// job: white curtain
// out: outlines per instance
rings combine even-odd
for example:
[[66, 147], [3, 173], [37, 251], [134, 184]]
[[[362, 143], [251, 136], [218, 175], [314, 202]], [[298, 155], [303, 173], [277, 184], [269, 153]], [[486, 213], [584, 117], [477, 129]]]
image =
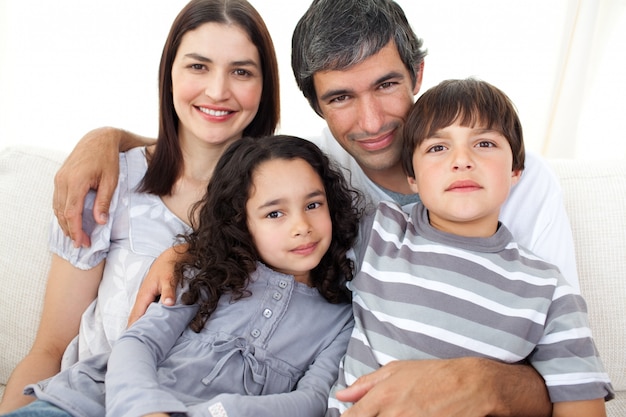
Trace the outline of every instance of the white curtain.
[[541, 153], [549, 157], [595, 159], [626, 158], [626, 137], [623, 124], [626, 119], [626, 69], [626, 0], [575, 0], [565, 3], [567, 17], [554, 88], [549, 120]]

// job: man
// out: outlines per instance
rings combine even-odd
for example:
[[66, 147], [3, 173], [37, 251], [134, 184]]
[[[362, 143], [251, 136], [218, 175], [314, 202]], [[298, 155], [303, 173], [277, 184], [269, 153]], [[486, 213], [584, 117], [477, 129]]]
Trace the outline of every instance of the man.
[[[382, 200], [394, 200], [409, 208], [419, 197], [412, 195], [400, 162], [400, 128], [421, 86], [425, 54], [421, 42], [412, 31], [401, 8], [391, 0], [315, 0], [296, 27], [292, 42], [292, 67], [298, 84], [314, 110], [329, 124], [316, 143], [345, 167], [353, 185], [365, 193], [372, 204]], [[360, 379], [347, 390], [336, 395], [342, 400], [356, 403], [345, 416], [406, 415], [425, 416], [550, 415], [551, 409], [543, 381], [530, 366], [506, 365], [483, 359], [464, 358], [451, 360], [413, 361], [391, 362], [369, 375]], [[511, 230], [516, 239], [545, 259], [559, 266], [572, 285], [578, 288], [572, 238], [556, 179], [539, 159], [529, 154], [524, 174], [503, 208], [501, 219]], [[117, 155], [109, 150], [124, 136], [123, 148], [138, 145], [128, 134], [116, 130], [94, 131], [74, 152], [56, 177], [55, 214], [78, 244], [88, 244], [88, 238], [81, 229], [82, 202], [88, 187], [99, 188], [93, 215], [99, 222], [106, 221], [109, 197], [115, 188]], [[173, 298], [172, 287], [152, 281], [143, 286], [134, 314], [140, 314], [155, 295], [161, 293], [161, 300]], [[117, 137], [117, 141], [90, 140], [101, 136]], [[92, 161], [94, 154], [107, 154], [101, 161]]]

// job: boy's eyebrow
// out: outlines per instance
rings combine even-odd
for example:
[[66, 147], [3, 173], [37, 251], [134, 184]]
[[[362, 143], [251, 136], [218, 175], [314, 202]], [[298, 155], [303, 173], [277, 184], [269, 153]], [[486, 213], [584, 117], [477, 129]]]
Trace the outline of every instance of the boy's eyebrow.
[[[489, 133], [494, 132], [492, 133], [502, 134], [499, 130], [491, 128], [474, 128], [470, 127], [473, 133]], [[438, 131], [433, 132], [433, 134], [426, 137], [423, 139], [434, 138], [441, 138], [449, 135], [445, 134], [442, 134], [443, 130], [443, 128], [441, 129], [436, 130]]]
[[[341, 89], [330, 90], [323, 94], [319, 99], [323, 101], [329, 100], [330, 98], [349, 94], [353, 92], [354, 90], [347, 88]], [[371, 84], [371, 88], [388, 81], [395, 78], [403, 78], [403, 76], [400, 72], [392, 71], [380, 77]]]

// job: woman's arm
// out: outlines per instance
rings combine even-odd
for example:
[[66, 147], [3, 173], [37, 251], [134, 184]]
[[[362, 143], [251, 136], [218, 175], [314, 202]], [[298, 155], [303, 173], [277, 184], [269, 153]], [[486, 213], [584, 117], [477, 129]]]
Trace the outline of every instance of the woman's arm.
[[67, 261], [53, 254], [51, 267], [49, 272], [41, 319], [34, 343], [26, 357], [17, 365], [8, 382], [0, 408], [0, 413], [4, 413], [24, 405], [34, 400], [33, 397], [23, 395], [23, 390], [26, 385], [37, 382], [52, 376], [59, 372], [62, 355], [70, 341], [77, 335], [82, 314], [91, 302], [96, 298], [98, 286], [101, 280], [104, 265], [104, 261], [92, 269], [85, 271], [76, 268]]
[[551, 416], [552, 408], [544, 381], [531, 366], [506, 364], [482, 358], [462, 358], [445, 360], [399, 361], [390, 363], [372, 373], [360, 378], [346, 390], [337, 393], [337, 398], [342, 401], [356, 402], [342, 417], [390, 416], [394, 415], [440, 417], [452, 415], [475, 416]]
[[82, 219], [84, 200], [87, 193], [90, 189], [96, 189], [97, 193], [93, 211], [94, 220], [100, 224], [106, 223], [111, 199], [118, 181], [119, 167], [119, 152], [135, 147], [154, 143], [154, 139], [149, 139], [120, 129], [105, 127], [93, 130], [87, 133], [77, 144], [57, 173], [54, 180], [55, 188], [53, 199], [53, 209], [60, 225], [66, 235], [71, 237], [76, 247], [90, 246], [90, 238], [84, 231], [82, 227]]

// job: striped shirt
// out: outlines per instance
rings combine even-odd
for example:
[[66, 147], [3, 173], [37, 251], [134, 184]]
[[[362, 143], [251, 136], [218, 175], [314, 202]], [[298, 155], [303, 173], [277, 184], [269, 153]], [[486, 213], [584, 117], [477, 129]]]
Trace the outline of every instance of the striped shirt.
[[364, 228], [360, 256], [361, 269], [349, 286], [352, 290], [355, 325], [337, 382], [331, 392], [328, 415], [338, 415], [350, 406], [335, 399], [334, 392], [352, 383], [358, 378], [394, 360], [445, 359], [471, 356], [488, 358], [511, 363], [527, 360], [544, 377], [552, 402], [612, 398], [613, 390], [593, 342], [587, 320], [585, 301], [567, 283], [557, 269], [516, 244], [507, 228], [501, 224], [495, 234], [488, 238], [468, 238], [438, 231], [429, 225], [427, 209], [421, 204], [416, 205], [410, 216], [394, 203], [381, 202], [374, 216], [371, 228]]

